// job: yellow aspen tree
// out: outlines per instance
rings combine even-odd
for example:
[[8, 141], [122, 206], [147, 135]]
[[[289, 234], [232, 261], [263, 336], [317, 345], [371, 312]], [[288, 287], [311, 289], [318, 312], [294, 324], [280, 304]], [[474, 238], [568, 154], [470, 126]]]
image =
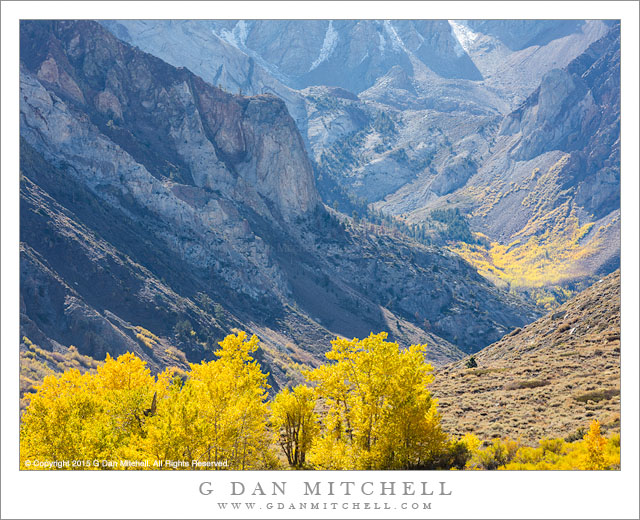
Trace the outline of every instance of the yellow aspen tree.
[[245, 332], [227, 336], [220, 344], [220, 349], [215, 353], [218, 360], [191, 365], [191, 371], [186, 382], [174, 381], [168, 388], [165, 398], [158, 401], [158, 414], [151, 419], [149, 426], [150, 449], [155, 457], [189, 462], [193, 468], [248, 469], [260, 469], [272, 465], [275, 459], [269, 447], [270, 441], [267, 432], [266, 423], [268, 415], [266, 375], [251, 355], [259, 347], [256, 335], [248, 339]]
[[[58, 376], [47, 376], [38, 387], [22, 417], [20, 437], [20, 451], [21, 469], [34, 469], [24, 465], [25, 461], [68, 461], [87, 458], [91, 459], [104, 448], [92, 436], [88, 439], [87, 431], [95, 430], [95, 424], [101, 411], [101, 403], [96, 393], [92, 378], [89, 374], [82, 375], [78, 370], [72, 369]], [[72, 469], [66, 465], [61, 469]]]
[[600, 424], [597, 420], [593, 420], [587, 433], [584, 437], [584, 441], [586, 445], [586, 456], [584, 469], [593, 470], [601, 470], [606, 469], [605, 454], [605, 447], [607, 444], [607, 439], [602, 436], [600, 430]]
[[38, 388], [23, 416], [21, 428], [21, 459], [26, 460], [33, 459], [57, 461], [137, 459], [144, 458], [143, 446], [146, 433], [145, 422], [153, 407], [155, 379], [151, 375], [144, 362], [132, 354], [128, 353], [115, 359], [108, 355], [104, 363], [98, 369], [96, 374], [82, 373], [74, 369], [55, 376], [48, 376]]
[[101, 436], [110, 443], [108, 451], [102, 454], [105, 458], [141, 460], [146, 457], [143, 448], [146, 435], [148, 417], [155, 412], [157, 397], [155, 393], [155, 380], [145, 362], [132, 353], [127, 353], [115, 359], [108, 354], [104, 364], [99, 367], [93, 379], [102, 404], [102, 419], [105, 423], [102, 427]]
[[287, 459], [290, 466], [298, 469], [304, 467], [306, 455], [317, 432], [317, 417], [314, 411], [316, 402], [314, 389], [299, 384], [292, 391], [285, 389], [276, 395], [271, 404], [271, 424], [276, 431], [279, 443]]
[[424, 359], [425, 345], [415, 345], [402, 351], [396, 343], [386, 342], [387, 334], [383, 332], [360, 340], [335, 339], [326, 357], [335, 363], [325, 365], [307, 373], [308, 378], [317, 385], [316, 390], [328, 410], [324, 420], [324, 433], [314, 444], [309, 455], [310, 462], [319, 469], [404, 469], [428, 467], [445, 447], [447, 438], [441, 429], [436, 403], [427, 388], [433, 379], [431, 366]]

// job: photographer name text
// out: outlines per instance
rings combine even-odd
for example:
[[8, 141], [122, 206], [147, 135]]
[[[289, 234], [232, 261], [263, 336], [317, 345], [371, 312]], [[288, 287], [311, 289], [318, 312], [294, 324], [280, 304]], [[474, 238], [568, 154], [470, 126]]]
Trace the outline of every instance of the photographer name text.
[[[297, 496], [363, 496], [367, 497], [376, 496], [448, 496], [452, 494], [445, 481], [434, 482], [424, 481], [367, 481], [363, 482], [347, 481], [304, 481], [295, 485], [291, 492]], [[257, 482], [249, 485], [241, 481], [231, 481], [223, 484], [220, 490], [222, 495], [231, 496], [287, 496], [289, 489], [288, 482]], [[206, 496], [214, 496], [218, 495], [211, 481], [204, 481], [198, 486], [199, 493]]]

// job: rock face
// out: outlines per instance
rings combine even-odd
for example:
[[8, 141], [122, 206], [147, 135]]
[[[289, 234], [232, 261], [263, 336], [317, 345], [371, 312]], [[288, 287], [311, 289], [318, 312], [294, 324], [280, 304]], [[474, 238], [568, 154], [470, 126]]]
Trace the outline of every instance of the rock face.
[[[177, 68], [120, 41], [95, 22], [22, 22], [21, 27], [21, 322], [23, 334], [43, 348], [60, 353], [74, 344], [80, 353], [97, 358], [134, 350], [154, 369], [212, 358], [216, 343], [236, 327], [257, 333], [265, 343], [259, 357], [271, 373], [272, 386], [301, 379], [297, 363], [316, 365], [335, 335], [364, 337], [372, 331], [386, 330], [403, 345], [427, 342], [429, 359], [441, 364], [478, 349], [537, 316], [532, 307], [490, 285], [457, 256], [442, 250], [421, 246], [381, 228], [364, 225], [326, 208], [320, 200], [303, 141], [283, 101], [271, 95], [245, 97], [224, 92], [183, 68]], [[335, 88], [334, 95], [354, 102], [351, 94]]]
[[289, 111], [300, 127], [304, 128], [305, 111], [304, 97], [281, 81], [282, 76], [271, 74], [267, 63], [258, 56], [254, 56], [240, 50], [242, 38], [242, 24], [235, 22], [188, 20], [161, 21], [157, 20], [106, 20], [99, 22], [121, 40], [130, 43], [176, 67], [185, 67], [194, 72], [207, 82], [233, 93], [241, 92], [247, 95], [273, 94], [285, 101]]
[[[56, 114], [68, 128], [66, 133], [56, 135], [57, 144], [68, 149], [70, 154], [83, 154], [81, 143], [74, 142], [78, 130], [70, 126], [73, 115], [54, 112], [55, 103], [34, 80], [38, 79], [64, 101], [71, 99], [82, 104], [95, 126], [157, 179], [174, 179], [196, 187], [228, 192], [249, 187], [248, 199], [256, 199], [256, 210], [266, 215], [257, 200], [262, 197], [274, 204], [274, 208], [285, 218], [312, 212], [319, 203], [310, 166], [298, 133], [282, 101], [272, 96], [249, 98], [236, 97], [214, 88], [184, 69], [177, 69], [121, 43], [103, 30], [99, 41], [89, 33], [91, 24], [58, 24], [51, 27], [51, 40], [43, 42], [37, 29], [25, 22], [22, 33], [24, 62], [28, 70], [24, 70], [22, 88], [35, 103], [24, 103], [23, 132], [28, 139], [34, 131], [46, 131], [31, 114], [40, 113], [50, 120]], [[292, 144], [287, 149], [277, 148], [278, 141]], [[253, 178], [259, 164], [261, 177]], [[166, 111], [169, 107], [174, 111], [168, 120]]]
[[[281, 77], [286, 84], [295, 88], [303, 88], [314, 85], [336, 86], [357, 93], [369, 87], [393, 66], [399, 64], [406, 72], [412, 73], [413, 61], [418, 60], [442, 77], [451, 78], [480, 79], [480, 75], [473, 63], [458, 43], [448, 22], [443, 20], [385, 20], [254, 20], [256, 21], [196, 22], [208, 28], [213, 35], [251, 56], [264, 66], [276, 77]], [[122, 26], [128, 27], [128, 22], [122, 21]], [[353, 71], [349, 74], [344, 74], [344, 70]]]
[[582, 23], [578, 20], [468, 20], [465, 24], [468, 28], [476, 32], [495, 37], [499, 41], [511, 50], [518, 51], [533, 46], [543, 46], [554, 40], [580, 32]]
[[616, 271], [550, 313], [520, 330], [515, 331], [474, 355], [478, 368], [465, 368], [466, 360], [449, 365], [436, 373], [433, 389], [443, 412], [443, 423], [447, 431], [461, 435], [470, 431], [484, 439], [506, 436], [534, 444], [543, 437], [575, 436], [580, 428], [586, 429], [593, 419], [599, 420], [606, 431], [617, 432], [620, 427], [620, 272]]
[[565, 173], [564, 185], [577, 187], [577, 197], [587, 210], [598, 216], [603, 216], [620, 207], [620, 38], [618, 29], [614, 28], [608, 35], [595, 43], [565, 69], [552, 71], [544, 77], [540, 86], [519, 110], [509, 115], [503, 123], [501, 134], [523, 136], [509, 154], [516, 160], [529, 160], [552, 150], [562, 150], [571, 154]]
[[[619, 25], [614, 27], [564, 68], [551, 70], [543, 77], [539, 87], [515, 110], [504, 117], [494, 131], [490, 146], [479, 155], [471, 156], [478, 169], [468, 174], [468, 170], [452, 175], [459, 182], [445, 183], [446, 190], [442, 191], [433, 174], [425, 174], [378, 205], [384, 210], [398, 212], [411, 212], [409, 220], [421, 223], [428, 215], [430, 210], [452, 204], [464, 209], [471, 216], [471, 226], [509, 250], [510, 256], [503, 261], [514, 264], [522, 259], [533, 262], [536, 255], [547, 255], [551, 269], [542, 269], [548, 283], [569, 282], [609, 273], [619, 265], [620, 207], [620, 52]], [[427, 196], [416, 187], [426, 187], [429, 191]], [[524, 275], [518, 283], [529, 284]]]
[[[301, 132], [316, 171], [321, 197], [330, 205], [336, 200], [344, 211], [363, 210], [365, 204], [392, 196], [384, 211], [398, 214], [417, 207], [419, 202], [408, 199], [403, 189], [410, 185], [409, 192], [424, 192], [434, 176], [446, 168], [451, 156], [468, 156], [474, 162], [488, 152], [501, 118], [519, 106], [539, 85], [542, 75], [555, 68], [563, 68], [608, 30], [603, 21], [484, 21], [405, 20], [213, 21], [121, 21], [101, 22], [118, 37], [177, 66], [185, 66], [207, 80], [228, 89], [253, 94], [272, 92], [284, 99]], [[382, 112], [394, 121], [394, 131], [374, 126]], [[351, 92], [347, 98], [323, 87], [338, 86]]]

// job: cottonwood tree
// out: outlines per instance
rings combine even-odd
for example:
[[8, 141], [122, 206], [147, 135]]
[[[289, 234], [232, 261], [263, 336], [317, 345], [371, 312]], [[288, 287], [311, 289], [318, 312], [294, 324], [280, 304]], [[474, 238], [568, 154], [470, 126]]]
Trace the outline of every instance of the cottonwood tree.
[[128, 353], [115, 359], [108, 355], [103, 365], [98, 368], [96, 374], [82, 373], [74, 369], [57, 376], [47, 376], [31, 398], [30, 403], [22, 418], [20, 449], [21, 460], [66, 461], [95, 459], [99, 460], [125, 458], [134, 459], [143, 455], [142, 448], [146, 435], [145, 420], [154, 401], [155, 381], [146, 367], [146, 363], [133, 354]]
[[206, 363], [192, 364], [189, 377], [185, 383], [173, 381], [167, 391], [166, 397], [159, 402], [157, 415], [150, 421], [149, 432], [150, 448], [155, 456], [169, 459], [227, 464], [228, 469], [260, 469], [274, 464], [274, 457], [270, 449], [270, 439], [266, 425], [268, 415], [267, 404], [267, 377], [251, 355], [258, 347], [258, 339], [255, 335], [248, 339], [245, 332], [227, 336], [220, 344], [220, 349], [214, 353], [219, 359]]
[[309, 455], [309, 461], [319, 469], [404, 469], [429, 467], [446, 447], [447, 436], [442, 432], [436, 402], [426, 387], [432, 382], [432, 366], [425, 361], [425, 345], [415, 345], [402, 351], [396, 343], [386, 342], [387, 333], [380, 333], [361, 340], [335, 339], [326, 357], [333, 362], [309, 372], [307, 377], [317, 385], [316, 390], [328, 409], [324, 422], [324, 432], [314, 443]]
[[289, 465], [295, 468], [302, 468], [305, 463], [307, 453], [318, 430], [317, 417], [314, 411], [316, 400], [315, 393], [313, 389], [303, 385], [298, 385], [292, 391], [285, 389], [276, 395], [271, 404], [271, 423], [279, 436], [278, 441], [287, 458]]

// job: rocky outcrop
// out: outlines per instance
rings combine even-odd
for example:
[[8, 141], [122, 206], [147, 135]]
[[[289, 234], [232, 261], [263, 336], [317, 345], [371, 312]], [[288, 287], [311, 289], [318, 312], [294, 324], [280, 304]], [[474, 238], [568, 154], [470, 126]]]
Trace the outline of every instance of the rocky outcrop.
[[[173, 67], [116, 39], [94, 22], [23, 22], [21, 44], [21, 161], [22, 319], [23, 333], [44, 348], [61, 349], [73, 344], [81, 354], [99, 358], [134, 349], [154, 369], [212, 358], [216, 343], [234, 328], [247, 329], [265, 339], [260, 358], [271, 372], [273, 387], [302, 378], [296, 363], [318, 364], [334, 336], [360, 337], [385, 329], [402, 345], [427, 342], [429, 359], [439, 364], [462, 357], [462, 350], [476, 350], [507, 331], [534, 318], [531, 307], [486, 283], [454, 255], [395, 237], [385, 230], [374, 231], [322, 206], [300, 134], [282, 101], [270, 95], [241, 97], [219, 90], [185, 69]], [[358, 103], [349, 93], [335, 88], [331, 95], [350, 103]], [[372, 121], [381, 129], [388, 121]]]
[[[104, 30], [97, 38], [89, 32], [96, 28], [90, 23], [62, 23], [49, 26], [46, 45], [41, 31], [26, 21], [22, 26], [23, 60], [27, 68], [23, 75], [23, 89], [38, 89], [37, 81], [28, 73], [37, 71], [39, 80], [63, 101], [88, 101], [82, 108], [89, 115], [91, 123], [159, 180], [176, 180], [202, 188], [218, 189], [226, 193], [250, 186], [249, 199], [256, 199], [256, 210], [264, 214], [257, 199], [263, 196], [284, 217], [289, 219], [314, 210], [319, 202], [314, 187], [313, 175], [297, 130], [281, 100], [268, 96], [249, 98], [237, 97], [214, 88], [184, 69], [177, 69], [121, 43]], [[37, 99], [40, 104], [32, 107], [24, 102], [24, 136], [31, 141], [31, 127], [46, 132], [30, 114], [36, 110], [47, 114], [47, 119], [59, 114], [52, 109], [54, 102], [34, 93], [30, 98]], [[251, 178], [258, 163], [270, 166], [261, 170], [261, 178]], [[63, 134], [56, 137], [59, 145], [72, 148], [75, 143], [63, 139]], [[69, 79], [61, 84], [57, 79], [63, 73]], [[42, 69], [63, 71], [53, 76]], [[69, 154], [79, 154], [82, 150], [70, 150]], [[162, 130], [162, 142], [159, 141], [158, 130]], [[277, 147], [285, 141], [288, 147]]]
[[580, 32], [582, 24], [580, 20], [467, 20], [466, 25], [471, 29], [477, 32], [495, 37], [510, 49], [516, 51], [533, 46], [543, 46], [557, 39]]
[[[571, 160], [567, 170], [574, 170], [566, 185], [582, 184], [580, 191], [584, 194], [579, 198], [590, 209], [601, 215], [619, 206], [619, 145], [620, 123], [620, 47], [619, 30], [614, 28], [608, 35], [597, 42], [564, 69], [551, 71], [544, 77], [538, 90], [515, 112], [506, 117], [500, 130], [503, 135], [521, 135], [520, 139], [510, 151], [510, 156], [515, 160], [529, 160], [551, 150], [560, 150], [571, 153]], [[602, 200], [587, 200], [597, 192], [601, 194]], [[584, 186], [595, 179], [594, 188]], [[609, 177], [608, 186], [601, 181]]]
[[[330, 205], [337, 201], [345, 212], [364, 209], [353, 200], [375, 202], [390, 197], [378, 206], [388, 213], [401, 213], [424, 206], [424, 201], [438, 198], [425, 187], [445, 168], [450, 156], [468, 156], [475, 162], [489, 151], [499, 116], [510, 112], [538, 87], [542, 75], [554, 68], [562, 68], [608, 30], [603, 21], [535, 21], [487, 22], [479, 26], [469, 21], [416, 20], [304, 21], [146, 21], [124, 20], [101, 22], [118, 37], [174, 65], [187, 67], [206, 80], [231, 91], [252, 94], [271, 92], [284, 99], [300, 131], [315, 167], [321, 197]], [[370, 132], [367, 127], [381, 110], [396, 120], [396, 133]], [[335, 167], [322, 159], [322, 151], [341, 141], [355, 141], [364, 134], [366, 138], [346, 153], [342, 150], [328, 151], [339, 164]], [[359, 95], [348, 103], [334, 102], [339, 96], [321, 90], [335, 84]]]
[[[543, 207], [547, 213], [569, 200], [579, 209], [581, 222], [609, 220], [620, 208], [620, 38], [618, 25], [564, 69], [552, 71], [544, 77], [540, 86], [519, 109], [505, 118], [500, 131], [499, 152], [493, 155], [479, 172], [479, 176], [486, 175], [485, 179], [502, 175], [497, 169], [517, 171], [523, 167], [542, 172], [526, 188], [527, 178], [522, 179], [522, 194], [529, 192], [539, 198], [537, 206], [531, 206], [523, 212], [527, 219], [535, 217], [535, 211]], [[523, 211], [519, 199], [504, 200], [495, 207], [496, 217], [483, 220], [492, 222], [485, 227], [492, 235], [511, 214]], [[610, 252], [612, 258], [619, 254], [619, 247], [611, 247]], [[548, 187], [552, 182], [556, 185], [555, 196]], [[608, 249], [611, 241], [604, 241]], [[616, 234], [614, 225], [610, 231]], [[548, 188], [540, 190], [545, 183]]]
[[428, 188], [437, 195], [444, 195], [450, 193], [463, 186], [472, 175], [476, 173], [477, 167], [474, 162], [467, 157], [461, 156], [455, 156], [446, 162], [440, 173], [437, 174]]

